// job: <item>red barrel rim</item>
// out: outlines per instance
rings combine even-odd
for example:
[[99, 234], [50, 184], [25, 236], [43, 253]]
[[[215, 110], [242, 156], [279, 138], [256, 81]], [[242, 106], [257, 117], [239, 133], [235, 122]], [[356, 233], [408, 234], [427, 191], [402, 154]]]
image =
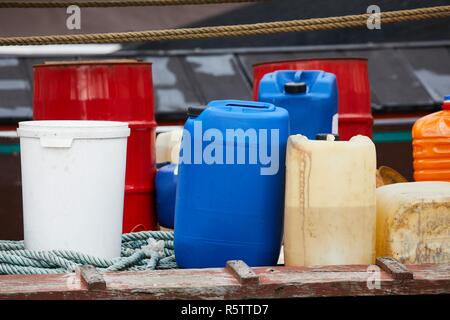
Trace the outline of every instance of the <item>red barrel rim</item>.
[[75, 66], [94, 65], [131, 65], [129, 64], [146, 65], [151, 66], [152, 64], [151, 62], [135, 60], [133, 59], [104, 59], [102, 60], [78, 60], [56, 61], [50, 61], [39, 64], [33, 65], [33, 68], [46, 68], [53, 67], [72, 66], [77, 67]]

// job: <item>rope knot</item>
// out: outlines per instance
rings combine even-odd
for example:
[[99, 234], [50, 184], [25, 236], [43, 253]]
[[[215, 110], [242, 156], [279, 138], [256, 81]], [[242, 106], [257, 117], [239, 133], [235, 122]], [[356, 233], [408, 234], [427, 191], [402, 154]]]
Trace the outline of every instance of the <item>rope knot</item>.
[[144, 252], [150, 256], [151, 256], [151, 252], [155, 252], [159, 254], [160, 256], [164, 255], [165, 242], [162, 240], [156, 240], [153, 238], [148, 238], [147, 241], [147, 245], [142, 246], [141, 248]]

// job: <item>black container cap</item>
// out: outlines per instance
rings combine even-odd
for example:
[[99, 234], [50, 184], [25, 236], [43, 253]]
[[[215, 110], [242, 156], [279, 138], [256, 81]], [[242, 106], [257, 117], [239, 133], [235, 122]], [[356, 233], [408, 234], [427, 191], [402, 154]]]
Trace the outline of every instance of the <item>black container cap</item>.
[[335, 141], [339, 141], [340, 139], [339, 140], [339, 136], [338, 134], [324, 133], [320, 133], [316, 135], [316, 140], [327, 140], [327, 136], [329, 135], [333, 135], [335, 138], [334, 142]]
[[189, 116], [195, 117], [201, 114], [207, 107], [208, 106], [190, 106], [192, 107], [188, 107], [187, 114]]
[[292, 94], [301, 93], [305, 93], [307, 90], [307, 86], [305, 82], [288, 82], [284, 84], [284, 89], [286, 93], [294, 93]]
[[156, 169], [159, 169], [167, 165], [171, 164], [171, 162], [167, 161], [166, 162], [156, 163]]

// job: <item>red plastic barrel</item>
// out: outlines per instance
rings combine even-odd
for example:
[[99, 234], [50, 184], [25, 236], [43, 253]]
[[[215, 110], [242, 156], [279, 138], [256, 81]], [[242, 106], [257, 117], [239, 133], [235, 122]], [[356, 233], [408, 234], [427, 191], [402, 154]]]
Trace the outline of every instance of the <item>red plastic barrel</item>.
[[98, 61], [54, 62], [34, 66], [34, 91], [33, 112], [35, 120], [111, 120], [128, 122], [131, 130], [131, 134], [128, 140], [123, 232], [154, 230], [156, 226], [156, 222], [154, 206], [154, 177], [156, 172], [155, 161], [155, 123], [151, 64], [132, 60], [106, 60]]
[[370, 88], [369, 84], [367, 59], [355, 58], [339, 58], [335, 59], [310, 59], [270, 62], [253, 65], [254, 76], [253, 97], [257, 101], [259, 84], [262, 77], [267, 73], [279, 70], [321, 70], [335, 74], [337, 79], [338, 91], [339, 135], [342, 140], [347, 140], [356, 134], [361, 134], [372, 137], [372, 132], [373, 118], [371, 113], [370, 96]]

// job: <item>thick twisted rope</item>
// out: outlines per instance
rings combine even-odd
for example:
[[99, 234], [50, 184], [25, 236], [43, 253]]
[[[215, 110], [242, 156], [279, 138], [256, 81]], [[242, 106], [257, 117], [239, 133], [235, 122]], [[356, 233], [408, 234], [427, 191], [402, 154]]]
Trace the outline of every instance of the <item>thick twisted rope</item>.
[[[20, 37], [0, 37], [0, 45], [37, 45], [60, 44], [93, 43], [116, 43], [136, 41], [152, 41], [171, 40], [194, 39], [262, 35], [266, 35], [279, 33], [311, 31], [347, 28], [362, 26], [366, 26], [368, 20], [372, 14], [360, 14], [335, 17], [308, 19], [237, 25], [193, 28], [186, 28], [159, 30], [155, 30], [132, 32], [89, 34], [65, 35], [36, 36]], [[384, 24], [450, 17], [450, 5], [406, 10], [392, 11], [380, 13], [381, 23]]]
[[151, 237], [157, 240], [174, 240], [173, 234], [172, 232], [156, 231], [143, 231], [141, 232], [137, 232], [125, 234], [122, 235], [122, 243], [131, 241], [142, 240], [146, 240], [150, 237]]
[[261, 2], [266, 0], [116, 0], [94, 1], [87, 0], [85, 1], [10, 1], [0, 1], [0, 8], [65, 8], [71, 5], [76, 5], [80, 7], [90, 8], [97, 7], [130, 7], [153, 6], [165, 6], [188, 5], [222, 4], [229, 3]]
[[65, 250], [37, 251], [25, 250], [23, 241], [0, 241], [0, 274], [47, 274], [73, 272], [79, 265], [93, 265], [103, 272], [126, 270], [169, 269], [177, 267], [174, 254], [173, 243], [173, 232], [149, 231], [144, 232], [124, 234], [122, 237], [122, 244], [121, 257], [111, 259], [107, 259], [96, 257], [81, 253]]

